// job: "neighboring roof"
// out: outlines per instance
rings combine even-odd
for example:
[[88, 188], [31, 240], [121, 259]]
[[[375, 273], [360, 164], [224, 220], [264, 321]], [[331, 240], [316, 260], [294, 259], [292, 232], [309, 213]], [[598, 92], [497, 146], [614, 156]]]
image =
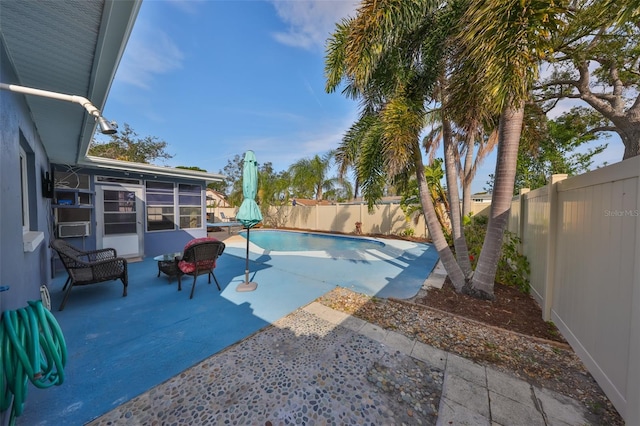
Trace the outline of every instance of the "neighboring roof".
[[[65, 0], [61, 1], [0, 1], [0, 34], [17, 75], [17, 81], [3, 81], [3, 83], [12, 84], [88, 98], [98, 109], [102, 110], [139, 10], [142, 0]], [[55, 163], [75, 164], [84, 158], [96, 126], [94, 119], [79, 104], [29, 95], [24, 95], [50, 160]]]
[[208, 183], [222, 181], [225, 177], [224, 175], [202, 172], [188, 169], [174, 168], [149, 164], [132, 162], [91, 156], [87, 156], [84, 160], [80, 161], [78, 164], [84, 167], [95, 169], [116, 170], [121, 171], [134, 172], [180, 178], [205, 180]]
[[211, 188], [206, 188], [206, 196], [207, 200], [210, 200], [215, 201], [218, 205], [218, 207], [230, 207], [230, 205], [228, 201], [226, 196], [218, 191], [214, 190]]
[[207, 194], [211, 193], [213, 195], [211, 196], [216, 196], [222, 199], [226, 199], [226, 196], [222, 193], [211, 188], [207, 188], [206, 190]]
[[490, 193], [483, 192], [481, 193], [476, 193], [471, 195], [472, 200], [473, 199], [477, 199], [490, 200], [492, 199], [492, 194]]

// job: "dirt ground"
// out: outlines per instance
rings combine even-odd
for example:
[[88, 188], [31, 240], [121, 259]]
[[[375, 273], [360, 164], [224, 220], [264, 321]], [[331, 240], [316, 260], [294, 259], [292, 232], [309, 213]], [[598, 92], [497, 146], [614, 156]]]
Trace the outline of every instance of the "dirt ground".
[[496, 283], [494, 287], [495, 301], [480, 300], [466, 295], [456, 293], [451, 283], [447, 280], [441, 289], [430, 289], [427, 293], [423, 293], [413, 300], [416, 303], [458, 315], [493, 326], [544, 339], [566, 343], [553, 323], [543, 321], [541, 309], [532, 296], [523, 293], [516, 288]]

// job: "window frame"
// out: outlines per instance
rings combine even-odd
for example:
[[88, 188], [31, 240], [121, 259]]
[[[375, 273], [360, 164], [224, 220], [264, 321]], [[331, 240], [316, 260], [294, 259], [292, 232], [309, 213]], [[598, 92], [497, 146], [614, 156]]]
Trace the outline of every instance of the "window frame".
[[21, 196], [22, 220], [22, 232], [24, 234], [30, 231], [29, 202], [28, 166], [28, 159], [26, 151], [21, 146], [19, 149], [19, 160], [20, 176]]
[[[185, 230], [203, 229], [206, 209], [203, 206], [203, 197], [204, 192], [202, 183], [184, 183], [154, 180], [146, 180], [144, 184], [146, 205], [145, 210], [145, 232], [155, 232]], [[149, 219], [150, 215], [172, 216], [173, 227], [162, 229], [149, 229]], [[150, 195], [164, 196], [168, 196], [169, 192], [168, 185], [172, 185], [172, 201], [170, 204], [168, 201], [150, 202]], [[194, 208], [199, 212], [195, 216], [197, 223], [193, 226], [182, 226], [181, 221], [186, 218], [189, 218], [188, 224], [191, 224]], [[162, 184], [167, 186], [164, 189], [160, 188], [148, 188], [153, 185]], [[172, 209], [171, 213], [165, 212], [164, 209]], [[159, 209], [159, 212], [151, 212], [152, 209]]]
[[[146, 204], [145, 209], [145, 232], [151, 232], [174, 231], [178, 229], [178, 225], [176, 222], [176, 190], [175, 183], [166, 181], [145, 180], [145, 200]], [[161, 216], [169, 216], [169, 212], [165, 214], [164, 209], [167, 208], [173, 209], [171, 213], [173, 226], [171, 228], [149, 229], [149, 223], [150, 209], [160, 209], [159, 213], [153, 213], [154, 216], [159, 214]], [[167, 187], [163, 191], [159, 188], [151, 188], [151, 192], [149, 189], [149, 184], [160, 184], [171, 185], [172, 189], [171, 194], [172, 199], [170, 204], [160, 202], [150, 203], [149, 199], [149, 195], [169, 195]], [[150, 221], [152, 223], [158, 221]]]
[[[177, 200], [177, 223], [178, 229], [201, 229], [203, 226], [203, 214], [204, 212], [202, 207], [203, 193], [202, 185], [198, 184], [177, 183], [177, 190], [178, 195]], [[198, 211], [197, 220], [197, 226], [182, 227], [182, 219], [188, 217], [191, 223], [191, 213], [187, 214], [183, 214], [183, 209], [188, 209], [192, 211], [196, 208]], [[196, 197], [196, 191], [187, 191], [185, 187], [190, 187], [195, 190], [197, 188], [198, 204], [183, 203], [183, 199], [190, 199]], [[184, 186], [185, 190], [182, 189]]]

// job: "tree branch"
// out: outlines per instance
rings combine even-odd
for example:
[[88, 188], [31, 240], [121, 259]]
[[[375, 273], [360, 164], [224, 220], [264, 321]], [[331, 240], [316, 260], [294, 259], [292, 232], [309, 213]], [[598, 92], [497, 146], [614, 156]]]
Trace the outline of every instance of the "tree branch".
[[619, 128], [618, 130], [615, 126], [599, 126], [589, 130], [579, 137], [583, 137], [591, 134], [595, 134], [599, 132], [618, 132]]

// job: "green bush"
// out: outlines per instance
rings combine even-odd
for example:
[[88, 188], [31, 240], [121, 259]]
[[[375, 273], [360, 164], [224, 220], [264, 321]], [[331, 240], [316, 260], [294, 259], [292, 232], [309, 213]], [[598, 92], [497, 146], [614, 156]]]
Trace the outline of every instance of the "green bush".
[[[530, 290], [530, 283], [529, 279], [530, 271], [530, 265], [528, 259], [523, 255], [518, 252], [518, 247], [521, 241], [516, 235], [508, 231], [505, 231], [503, 244], [496, 274], [496, 281], [502, 284], [507, 285], [514, 286], [524, 293], [528, 294]], [[482, 247], [485, 238], [488, 221], [487, 216], [473, 216], [470, 223], [465, 228], [465, 234], [471, 263], [473, 268], [475, 269]]]
[[414, 229], [410, 228], [405, 228], [401, 233], [402, 236], [407, 237], [413, 237], [415, 233]]

